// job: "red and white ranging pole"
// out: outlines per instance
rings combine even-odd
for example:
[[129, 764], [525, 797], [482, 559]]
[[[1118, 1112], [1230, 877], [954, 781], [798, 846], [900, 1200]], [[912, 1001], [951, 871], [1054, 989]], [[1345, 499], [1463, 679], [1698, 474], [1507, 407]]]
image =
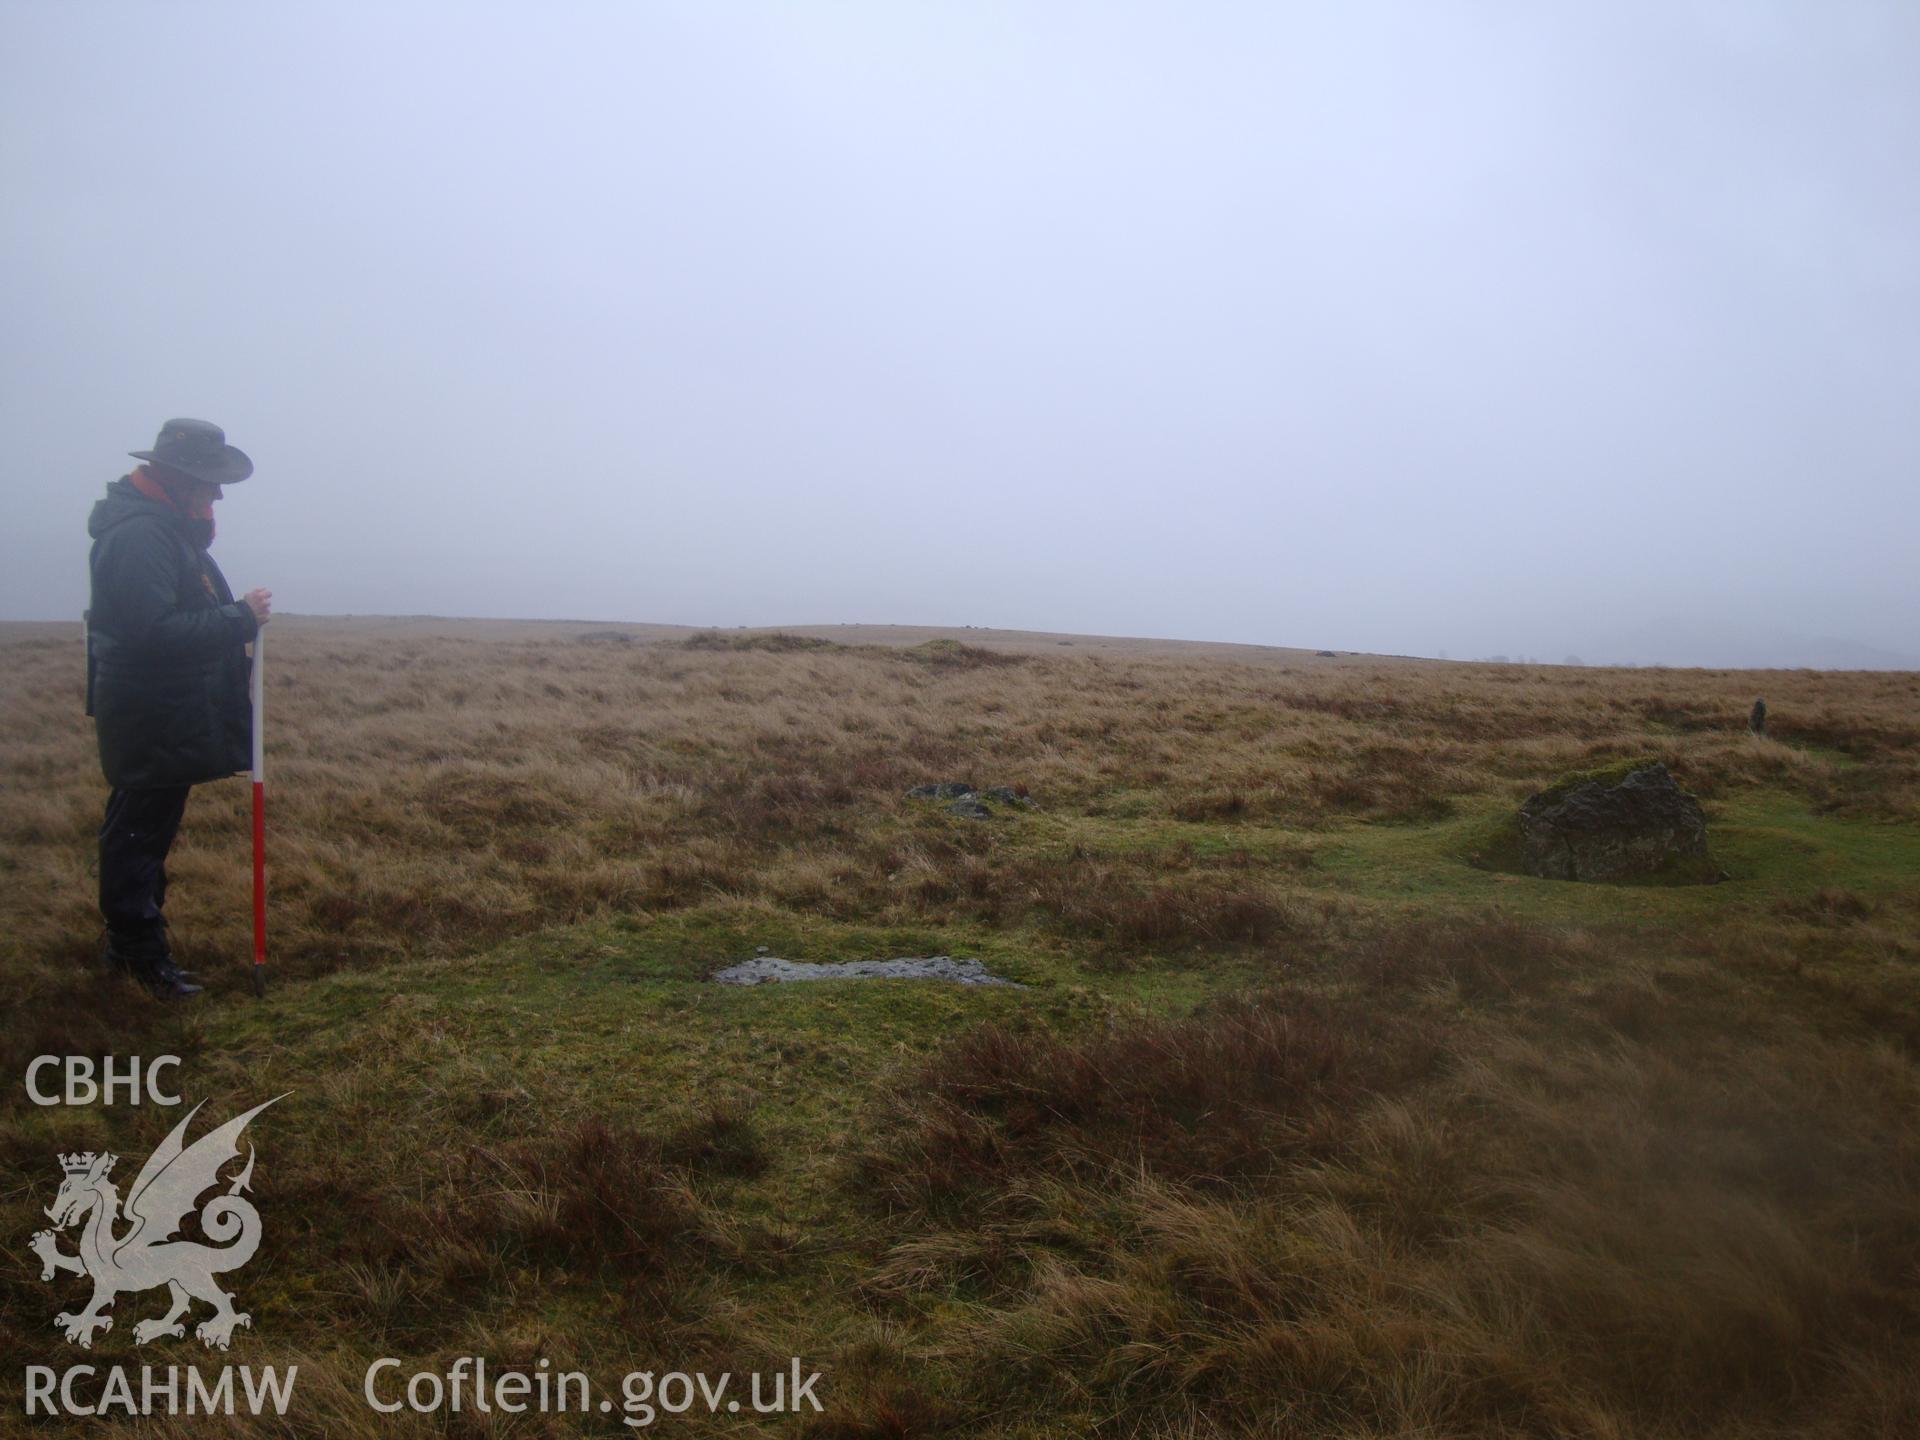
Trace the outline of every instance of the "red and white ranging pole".
[[264, 629], [262, 625], [253, 639], [251, 678], [252, 739], [252, 849], [253, 871], [253, 983], [256, 996], [263, 996], [265, 989], [266, 935], [264, 709]]

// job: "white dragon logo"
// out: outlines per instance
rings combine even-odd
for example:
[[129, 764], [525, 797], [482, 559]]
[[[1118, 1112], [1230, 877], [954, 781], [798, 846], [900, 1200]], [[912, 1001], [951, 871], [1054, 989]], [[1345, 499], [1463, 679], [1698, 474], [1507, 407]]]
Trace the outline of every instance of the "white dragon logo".
[[[183, 1316], [194, 1298], [213, 1305], [216, 1313], [196, 1327], [195, 1335], [210, 1348], [228, 1349], [235, 1326], [251, 1326], [251, 1316], [233, 1309], [233, 1296], [219, 1289], [214, 1276], [243, 1266], [257, 1251], [262, 1225], [257, 1209], [239, 1193], [247, 1188], [254, 1168], [251, 1145], [245, 1168], [198, 1212], [201, 1229], [213, 1244], [174, 1238], [202, 1193], [219, 1182], [219, 1169], [238, 1156], [238, 1139], [250, 1120], [284, 1095], [263, 1103], [185, 1146], [182, 1137], [200, 1106], [196, 1105], [153, 1152], [133, 1182], [124, 1209], [130, 1228], [115, 1234], [122, 1217], [119, 1192], [108, 1178], [118, 1156], [91, 1152], [59, 1156], [65, 1178], [47, 1215], [56, 1228], [35, 1233], [30, 1244], [43, 1263], [42, 1281], [62, 1271], [90, 1276], [95, 1288], [90, 1302], [81, 1313], [62, 1312], [54, 1321], [69, 1342], [91, 1349], [94, 1333], [112, 1329], [112, 1317], [105, 1313], [118, 1294], [168, 1286], [172, 1303], [166, 1315], [134, 1325], [135, 1340], [142, 1345], [161, 1336], [184, 1338]], [[76, 1255], [61, 1252], [56, 1233], [85, 1219]]]

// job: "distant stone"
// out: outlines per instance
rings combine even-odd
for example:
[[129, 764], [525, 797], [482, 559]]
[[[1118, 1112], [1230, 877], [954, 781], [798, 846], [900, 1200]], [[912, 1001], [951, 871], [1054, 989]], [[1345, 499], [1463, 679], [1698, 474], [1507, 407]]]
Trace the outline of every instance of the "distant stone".
[[1336, 652], [1329, 650], [1320, 650], [1316, 652], [1316, 656], [1320, 658], [1336, 658]]
[[979, 960], [943, 956], [832, 963], [811, 963], [766, 956], [724, 967], [710, 977], [716, 983], [739, 986], [839, 979], [935, 979], [957, 984], [1015, 986], [1019, 983], [990, 974]]
[[914, 786], [905, 793], [909, 798], [950, 802], [944, 807], [951, 813], [968, 818], [987, 819], [994, 813], [983, 802], [983, 797], [1004, 804], [1031, 808], [1033, 801], [1022, 792], [1022, 787], [994, 785], [981, 792], [972, 785], [960, 782], [940, 782]]
[[908, 798], [953, 800], [974, 795], [976, 790], [971, 785], [960, 782], [942, 782], [915, 786], [906, 791]]
[[1751, 733], [1758, 736], [1766, 736], [1766, 727], [1767, 707], [1763, 698], [1756, 698], [1749, 715], [1748, 725]]
[[1681, 790], [1663, 763], [1652, 760], [1619, 772], [1572, 777], [1530, 798], [1519, 810], [1518, 825], [1522, 865], [1526, 873], [1542, 878], [1583, 881], [1613, 881], [1656, 878], [1715, 879], [1708, 856], [1706, 819], [1698, 800]]

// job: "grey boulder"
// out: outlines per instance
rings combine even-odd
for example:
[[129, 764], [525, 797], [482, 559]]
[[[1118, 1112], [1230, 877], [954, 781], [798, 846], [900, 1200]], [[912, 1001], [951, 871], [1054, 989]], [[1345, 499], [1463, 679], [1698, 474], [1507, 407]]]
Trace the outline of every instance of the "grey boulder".
[[1655, 762], [1632, 770], [1614, 784], [1592, 779], [1536, 794], [1521, 807], [1518, 818], [1523, 864], [1527, 873], [1543, 878], [1583, 881], [1607, 881], [1644, 878], [1672, 872], [1677, 865], [1704, 865], [1708, 860], [1706, 818], [1698, 801], [1679, 787], [1663, 763]]
[[739, 986], [838, 979], [935, 979], [963, 985], [1014, 985], [1019, 984], [991, 974], [979, 960], [944, 956], [899, 958], [875, 961], [812, 963], [762, 956], [720, 969], [711, 977], [716, 983]]
[[975, 795], [975, 790], [971, 785], [960, 782], [943, 782], [935, 784], [925, 784], [913, 787], [907, 791], [908, 798], [952, 800]]

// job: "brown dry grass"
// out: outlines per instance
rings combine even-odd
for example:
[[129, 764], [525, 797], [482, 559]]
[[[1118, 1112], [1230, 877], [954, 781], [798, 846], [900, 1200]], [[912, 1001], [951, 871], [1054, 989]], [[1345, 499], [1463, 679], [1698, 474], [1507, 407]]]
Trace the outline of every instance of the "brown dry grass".
[[[799, 1348], [834, 1367], [833, 1413], [802, 1433], [1371, 1437], [1895, 1436], [1920, 1427], [1920, 891], [1888, 868], [1920, 825], [1920, 676], [1549, 669], [1059, 643], [1059, 638], [818, 631], [801, 640], [586, 627], [318, 622], [277, 619], [271, 693], [275, 962], [282, 978], [397, 975], [555, 926], [739, 915], [993, 939], [1056, 964], [1029, 1004], [980, 1025], [877, 1031], [866, 1068], [798, 1033], [757, 1037], [814, 1084], [850, 1087], [850, 1129], [795, 1118], [767, 1085], [738, 1097], [697, 1067], [675, 1082], [706, 1103], [636, 1120], [513, 1068], [519, 1036], [468, 1046], [449, 985], [414, 1003], [399, 982], [370, 1013], [315, 1016], [364, 1046], [372, 1072], [329, 1074], [261, 1177], [263, 1207], [308, 1223], [269, 1231], [261, 1270], [312, 1290], [297, 1339], [328, 1434], [378, 1435], [326, 1327], [410, 1354], [605, 1355], [606, 1339], [742, 1368]], [[79, 710], [78, 637], [59, 627], [0, 627], [9, 788], [0, 811], [0, 965], [16, 999], [0, 1032], [0, 1057], [136, 1050], [145, 1034], [200, 1058], [200, 1024], [92, 984], [91, 842], [103, 793]], [[1434, 867], [1431, 836], [1512, 803], [1566, 770], [1655, 753], [1720, 816], [1740, 815], [1752, 883], [1597, 917], [1554, 888]], [[244, 786], [197, 793], [175, 869], [174, 923], [185, 953], [231, 983], [248, 950]], [[1029, 786], [1038, 808], [978, 825], [902, 797], [910, 784], [952, 778]], [[0, 1336], [46, 1353], [44, 1292], [21, 1272], [0, 1283]], [[0, 1141], [19, 1174], [45, 1168], [45, 1134], [13, 1109]], [[1775, 738], [1744, 733], [1753, 695], [1767, 695]], [[1134, 1001], [1084, 999], [1124, 980]]]
[[[1126, 1416], [1125, 1433], [1390, 1436], [1897, 1435], [1920, 1419], [1920, 1128], [1920, 1077], [1910, 1056], [1868, 1039], [1825, 1040], [1804, 1029], [1728, 1032], [1746, 977], [1684, 966], [1650, 977], [1643, 959], [1497, 920], [1447, 937], [1412, 926], [1368, 944], [1364, 992], [1331, 1002], [1317, 987], [1245, 996], [1182, 1022], [1138, 1022], [1080, 1041], [987, 1028], [960, 1039], [890, 1092], [858, 1183], [901, 1227], [866, 1282], [881, 1305], [931, 1293], [968, 1301], [946, 1342], [994, 1400], [1091, 1417]], [[1541, 1003], [1516, 1012], [1515, 990]]]
[[[609, 630], [529, 627], [526, 640], [465, 639], [457, 628], [281, 621], [269, 688], [276, 955], [299, 973], [404, 954], [464, 952], [539, 926], [728, 897], [759, 898], [879, 919], [972, 915], [1001, 924], [1026, 911], [1133, 946], [1262, 938], [1288, 923], [1272, 896], [1236, 882], [1230, 866], [1180, 854], [999, 854], [987, 835], [932, 833], [901, 822], [904, 789], [931, 777], [1027, 783], [1048, 812], [1192, 822], [1275, 822], [1306, 829], [1354, 818], [1399, 821], [1445, 817], [1466, 799], [1516, 798], [1567, 769], [1653, 752], [1704, 798], [1763, 784], [1789, 788], [1828, 812], [1912, 821], [1920, 809], [1920, 680], [1911, 675], [1620, 671], [1349, 661], [1322, 669], [1279, 652], [1266, 664], [985, 651], [986, 664], [921, 647], [741, 648], [740, 642], [608, 643]], [[78, 639], [56, 626], [0, 629], [0, 695], [10, 787], [0, 817], [6, 955], [48, 984], [87, 954], [94, 939], [90, 845], [104, 794], [80, 704]], [[245, 786], [197, 790], [176, 860], [175, 927], [199, 958], [247, 950]], [[1755, 686], [1767, 690], [1776, 740], [1755, 742], [1743, 729]]]

